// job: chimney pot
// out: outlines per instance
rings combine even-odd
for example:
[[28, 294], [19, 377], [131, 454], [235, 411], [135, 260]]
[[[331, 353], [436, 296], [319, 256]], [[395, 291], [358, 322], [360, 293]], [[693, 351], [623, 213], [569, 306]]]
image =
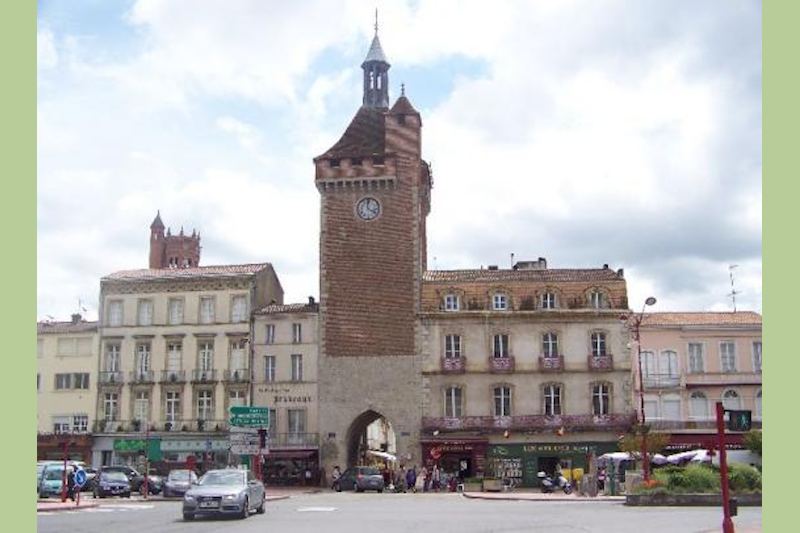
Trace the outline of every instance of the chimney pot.
[[81, 314], [77, 313], [73, 314], [72, 313], [71, 318], [72, 324], [76, 324], [81, 322], [82, 317]]

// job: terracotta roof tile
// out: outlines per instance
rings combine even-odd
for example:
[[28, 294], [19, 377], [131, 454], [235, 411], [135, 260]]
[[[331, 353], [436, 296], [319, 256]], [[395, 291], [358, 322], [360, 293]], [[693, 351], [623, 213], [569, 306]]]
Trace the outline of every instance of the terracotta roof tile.
[[312, 304], [306, 303], [297, 303], [293, 304], [287, 304], [281, 305], [275, 304], [269, 305], [254, 312], [254, 314], [262, 315], [263, 314], [299, 313], [316, 313], [319, 309], [319, 305], [316, 303]]
[[390, 114], [406, 115], [413, 114], [419, 114], [405, 95], [399, 97], [390, 111]]
[[642, 322], [642, 326], [702, 326], [706, 325], [711, 326], [742, 325], [762, 326], [762, 316], [758, 313], [747, 311], [740, 312], [674, 312], [646, 313]]
[[385, 151], [385, 109], [373, 108], [362, 106], [358, 111], [337, 143], [325, 153], [315, 159], [328, 158], [344, 158], [377, 155], [383, 155]]
[[271, 263], [258, 263], [256, 264], [226, 265], [205, 266], [184, 268], [150, 269], [126, 270], [113, 273], [103, 277], [100, 281], [135, 281], [201, 278], [224, 277], [232, 277], [246, 275], [253, 275], [271, 266]]
[[37, 322], [37, 334], [57, 334], [80, 333], [96, 332], [98, 328], [98, 321], [84, 321], [75, 323], [70, 321], [63, 321], [61, 322]]
[[567, 282], [599, 282], [622, 281], [624, 277], [609, 269], [555, 269], [523, 270], [501, 269], [496, 270], [482, 269], [473, 269], [469, 270], [445, 270], [437, 271], [429, 270], [424, 273], [423, 281], [435, 283], [478, 282], [544, 282], [548, 283]]

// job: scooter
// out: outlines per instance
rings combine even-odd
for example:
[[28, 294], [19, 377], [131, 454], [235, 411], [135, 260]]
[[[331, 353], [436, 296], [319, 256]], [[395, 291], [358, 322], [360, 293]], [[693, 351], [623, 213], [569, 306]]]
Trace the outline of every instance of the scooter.
[[571, 494], [572, 490], [572, 487], [570, 483], [563, 474], [559, 474], [555, 480], [551, 478], [544, 472], [540, 472], [536, 475], [541, 481], [542, 493], [552, 493], [558, 489], [562, 490], [565, 494]]

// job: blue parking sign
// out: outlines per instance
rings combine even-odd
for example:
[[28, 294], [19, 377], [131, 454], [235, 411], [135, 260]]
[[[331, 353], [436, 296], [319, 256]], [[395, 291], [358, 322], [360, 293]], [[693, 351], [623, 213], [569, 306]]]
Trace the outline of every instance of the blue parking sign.
[[87, 480], [87, 476], [85, 470], [81, 469], [77, 469], [74, 474], [74, 483], [77, 487], [81, 487], [85, 484]]

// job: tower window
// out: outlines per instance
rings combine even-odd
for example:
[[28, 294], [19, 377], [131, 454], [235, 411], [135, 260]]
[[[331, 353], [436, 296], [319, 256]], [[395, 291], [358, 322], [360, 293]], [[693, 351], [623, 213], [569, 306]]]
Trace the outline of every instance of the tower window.
[[352, 158], [351, 162], [352, 164], [352, 166], [361, 166], [363, 162], [362, 158]]
[[375, 166], [383, 166], [384, 164], [384, 158], [382, 157], [373, 157], [372, 162], [374, 167]]
[[330, 167], [332, 168], [336, 168], [340, 167], [340, 160], [338, 159], [330, 159]]

